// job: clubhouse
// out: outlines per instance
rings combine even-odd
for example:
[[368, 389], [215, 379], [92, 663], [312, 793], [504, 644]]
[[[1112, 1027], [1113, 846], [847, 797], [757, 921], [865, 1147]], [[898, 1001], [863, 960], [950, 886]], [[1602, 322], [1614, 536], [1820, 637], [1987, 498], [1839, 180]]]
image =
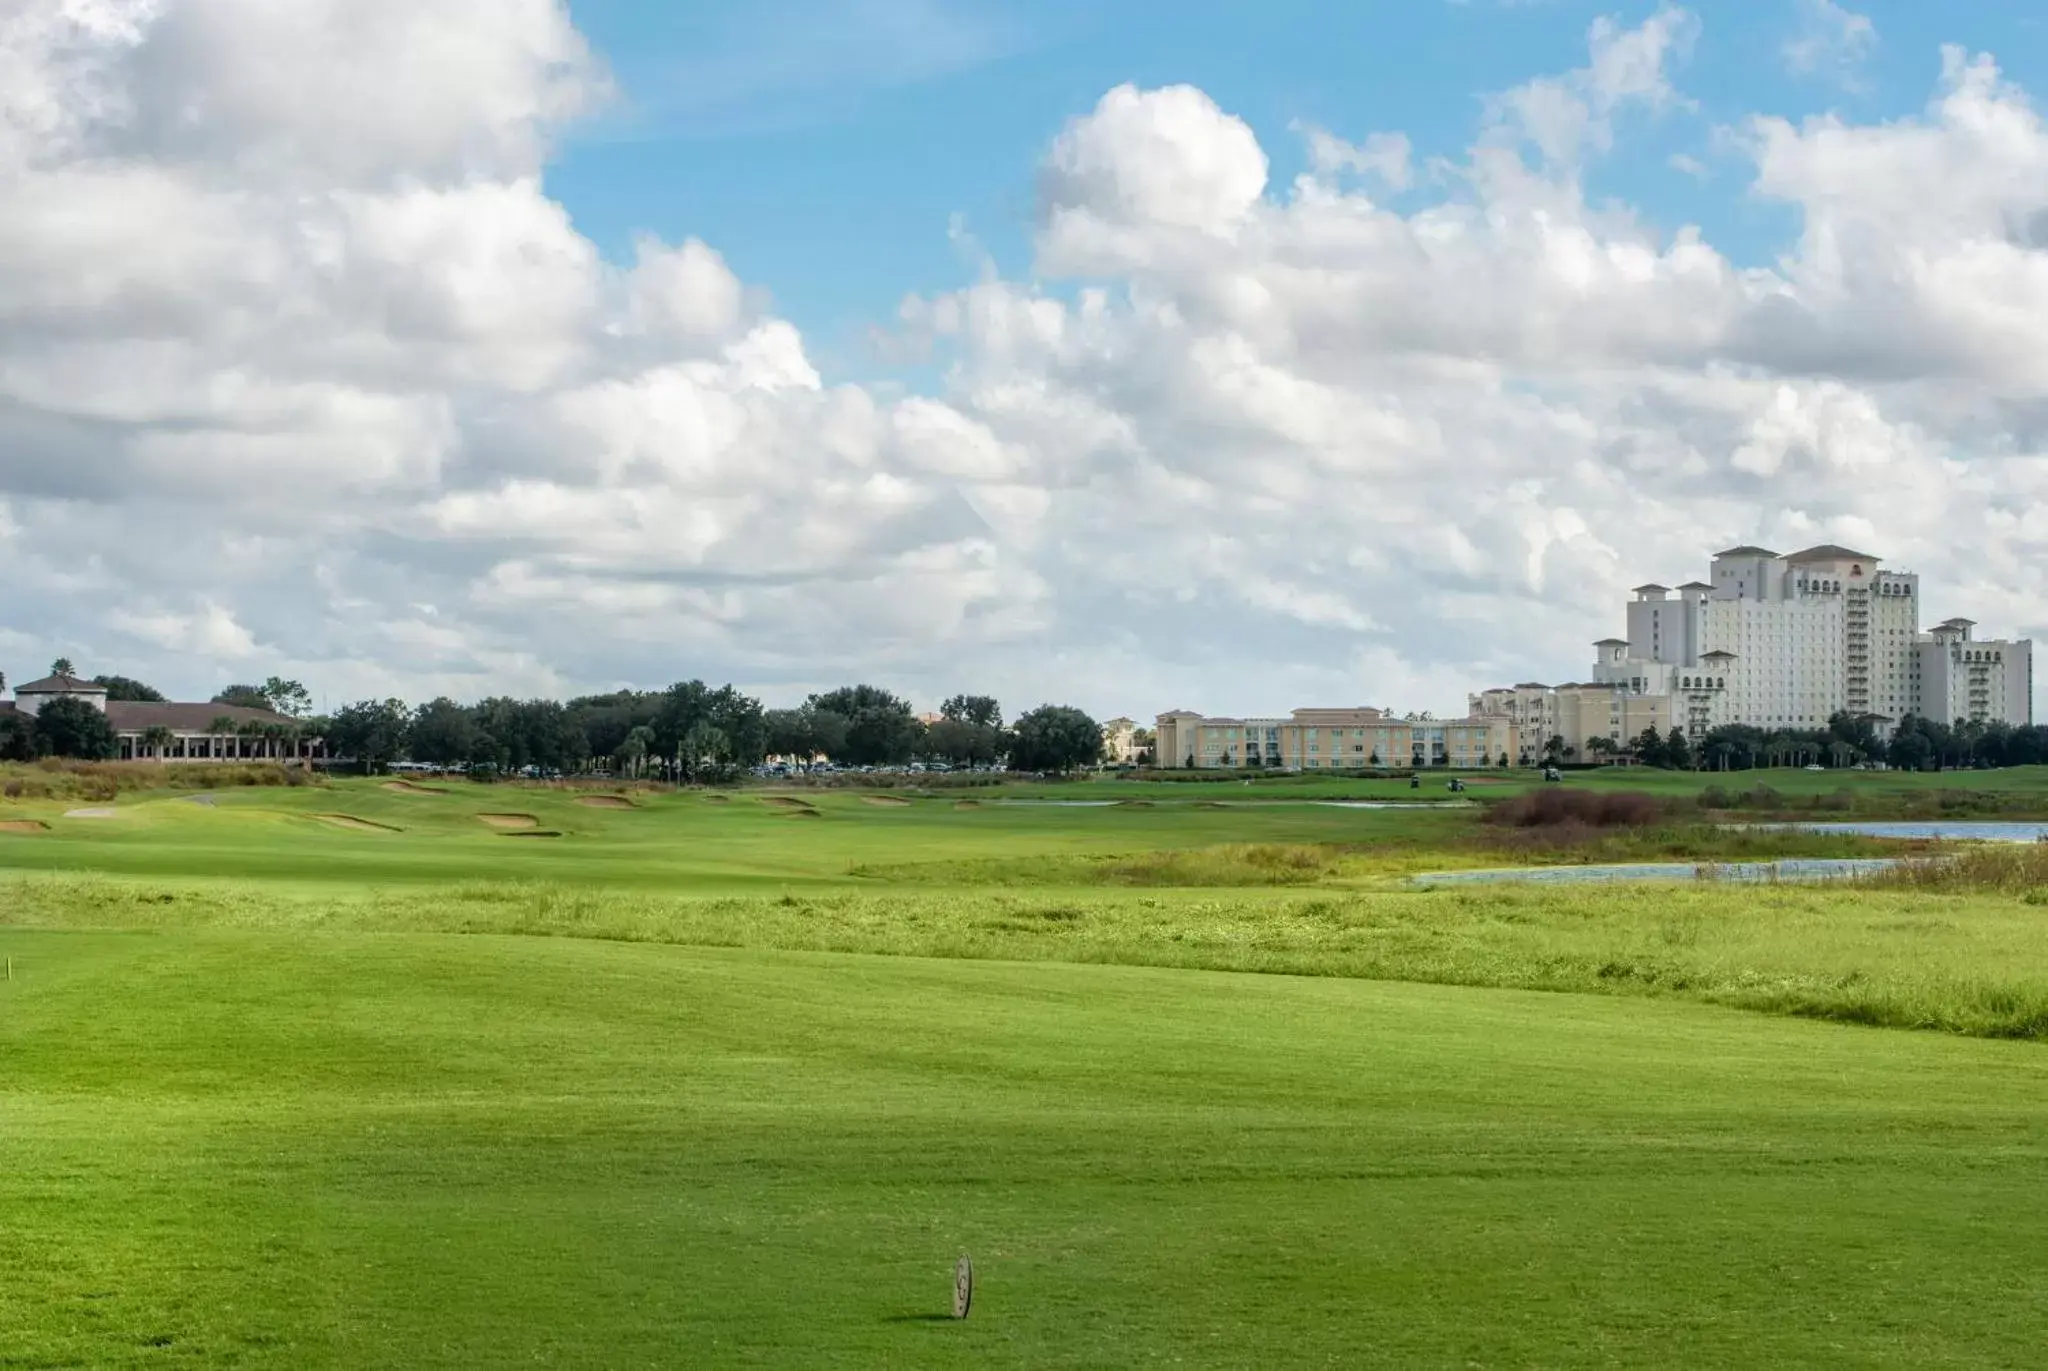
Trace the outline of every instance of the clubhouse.
[[322, 740], [307, 733], [302, 722], [272, 710], [210, 703], [156, 703], [108, 701], [106, 687], [68, 675], [56, 675], [15, 688], [13, 703], [0, 701], [0, 712], [36, 716], [45, 705], [59, 698], [76, 698], [105, 714], [117, 735], [119, 759], [169, 762], [247, 760], [310, 763], [326, 756]]

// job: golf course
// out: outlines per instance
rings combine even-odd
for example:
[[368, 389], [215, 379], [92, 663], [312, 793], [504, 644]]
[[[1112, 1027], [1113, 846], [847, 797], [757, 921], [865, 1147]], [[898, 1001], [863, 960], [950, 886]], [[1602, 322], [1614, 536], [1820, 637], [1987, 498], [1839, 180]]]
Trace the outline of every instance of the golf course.
[[[1526, 775], [1476, 777], [1465, 795], [1397, 780], [1144, 781], [705, 789], [354, 778], [304, 785], [177, 786], [78, 795], [16, 768], [0, 816], [0, 1367], [241, 1367], [2036, 1366], [2048, 1294], [2048, 845], [1904, 844], [1763, 821], [1939, 814], [2048, 819], [2048, 768], [1928, 775], [1572, 773], [1557, 790], [1634, 797], [1631, 822], [1553, 830], [1490, 823], [1489, 808], [1543, 787]], [[1690, 880], [1452, 884], [1442, 873], [1697, 862]], [[1723, 863], [1902, 858], [1900, 868], [1819, 883], [1716, 880]], [[970, 1254], [978, 1277], [971, 1318], [952, 1318], [953, 1264]], [[1701, 808], [1712, 784], [1745, 810]]]

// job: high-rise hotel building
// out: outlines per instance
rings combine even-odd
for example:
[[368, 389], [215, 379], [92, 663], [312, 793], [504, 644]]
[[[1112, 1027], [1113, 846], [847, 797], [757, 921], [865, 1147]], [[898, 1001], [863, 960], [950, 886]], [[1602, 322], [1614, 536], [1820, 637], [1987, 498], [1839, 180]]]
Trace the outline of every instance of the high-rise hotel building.
[[1670, 695], [1672, 721], [1695, 736], [1722, 724], [1748, 724], [1769, 730], [1822, 728], [1838, 710], [1869, 718], [1883, 729], [1908, 712], [1948, 721], [2031, 723], [2031, 641], [1971, 641], [1969, 620], [1951, 620], [1926, 635], [1919, 632], [1919, 576], [1884, 569], [1877, 557], [1832, 544], [1783, 555], [1755, 546], [1734, 547], [1713, 557], [1709, 578], [1672, 588], [1655, 584], [1637, 587], [1627, 610], [1628, 639], [1596, 643], [1595, 679], [1630, 694]]

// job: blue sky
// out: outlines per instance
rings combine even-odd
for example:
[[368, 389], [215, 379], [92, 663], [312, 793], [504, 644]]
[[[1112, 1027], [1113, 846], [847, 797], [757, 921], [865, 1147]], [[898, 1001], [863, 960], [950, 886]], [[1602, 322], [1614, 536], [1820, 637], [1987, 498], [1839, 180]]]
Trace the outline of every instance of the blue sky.
[[[609, 64], [620, 91], [613, 110], [567, 142], [550, 174], [549, 190], [611, 255], [626, 256], [635, 231], [706, 238], [804, 332], [828, 378], [872, 378], [885, 370], [863, 345], [868, 326], [888, 321], [903, 294], [956, 288], [974, 278], [974, 257], [950, 233], [956, 219], [1011, 277], [1029, 274], [1034, 167], [1059, 129], [1115, 85], [1194, 84], [1253, 127], [1273, 160], [1275, 186], [1284, 185], [1304, 160], [1292, 123], [1318, 124], [1356, 142], [1375, 130], [1406, 133], [1420, 158], [1458, 155], [1470, 144], [1492, 93], [1584, 62], [1588, 27], [1603, 15], [1633, 26], [1659, 6], [1610, 0], [1263, 0], [1119, 0], [1101, 5], [1065, 0], [776, 0], [742, 7], [691, 0], [571, 0], [573, 18]], [[1747, 196], [1743, 162], [1727, 155], [1723, 135], [1757, 112], [1798, 119], [1833, 111], [1856, 124], [1898, 118], [1921, 110], [1938, 76], [1943, 43], [1994, 53], [2008, 77], [2029, 90], [2048, 86], [2048, 22], [2009, 0], [1871, 0], [1853, 5], [1878, 35], [1853, 69], [1791, 70], [1786, 50], [1801, 37], [1808, 12], [1795, 0], [1692, 4], [1702, 32], [1673, 79], [1690, 104], [1624, 126], [1612, 152], [1588, 168], [1588, 197], [1620, 199], [1665, 228], [1692, 223], [1736, 262], [1768, 262], [1798, 227], [1791, 213]], [[1674, 154], [1696, 159], [1705, 178], [1672, 168]]]
[[704, 676], [786, 701], [862, 678], [934, 703], [961, 689], [1142, 717], [1176, 706], [1228, 714], [1350, 702], [1454, 712], [1469, 691], [1513, 680], [1582, 678], [1590, 643], [1619, 630], [1629, 585], [1694, 578], [1716, 546], [1852, 544], [1923, 575], [1931, 617], [1966, 614], [1991, 635], [2048, 637], [2048, 32], [2029, 6], [1991, 1], [1277, 0], [765, 0], [743, 5], [644, 0], [15, 0], [1, 29], [0, 557], [17, 592], [0, 615], [0, 669], [18, 678], [60, 654], [185, 692], [281, 673], [335, 697], [570, 693]]

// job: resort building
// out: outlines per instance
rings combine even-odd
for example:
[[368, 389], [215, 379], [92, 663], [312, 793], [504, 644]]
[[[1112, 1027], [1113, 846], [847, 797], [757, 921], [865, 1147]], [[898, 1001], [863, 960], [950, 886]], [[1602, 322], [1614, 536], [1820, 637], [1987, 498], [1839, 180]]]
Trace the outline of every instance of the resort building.
[[1139, 728], [1135, 721], [1119, 716], [1101, 725], [1103, 740], [1103, 760], [1111, 765], [1126, 766], [1135, 764], [1142, 750], [1138, 740]]
[[1426, 717], [1400, 718], [1376, 707], [1295, 709], [1288, 717], [1246, 718], [1207, 717], [1190, 711], [1171, 711], [1156, 718], [1156, 765], [1168, 769], [1253, 768], [1300, 771], [1379, 768], [1444, 767], [1479, 768], [1495, 766], [1517, 752], [1516, 727], [1508, 717], [1437, 720]]
[[1534, 682], [1483, 691], [1469, 697], [1469, 712], [1475, 717], [1503, 717], [1515, 724], [1517, 745], [1512, 759], [1521, 766], [1542, 762], [1553, 739], [1560, 741], [1559, 754], [1564, 760], [1592, 762], [1625, 750], [1627, 743], [1652, 727], [1663, 735], [1677, 722], [1674, 698], [1669, 692], [1645, 693], [1610, 683], [1590, 682], [1550, 686]]
[[1930, 631], [1916, 643], [1916, 715], [1941, 721], [2031, 723], [2033, 690], [2031, 640], [1981, 640], [1973, 638], [1974, 622], [1953, 617]]
[[[1885, 569], [1876, 556], [1834, 544], [1786, 554], [1748, 545], [1715, 554], [1708, 579], [1671, 587], [1654, 583], [1638, 586], [1626, 610], [1628, 635], [1596, 644], [1595, 681], [1633, 696], [1671, 695], [1673, 721], [1693, 737], [1727, 723], [1774, 729], [1821, 729], [1840, 711], [1868, 720], [1883, 732], [1908, 712], [1938, 719], [2031, 724], [2031, 642], [1968, 642], [1969, 621], [1952, 620], [1927, 635], [1918, 630], [1919, 576]], [[1939, 663], [1941, 685], [1930, 692], [1926, 673]]]
[[208, 703], [152, 703], [109, 701], [107, 687], [69, 675], [57, 675], [16, 687], [12, 704], [0, 702], [0, 710], [35, 717], [51, 700], [74, 698], [105, 714], [117, 735], [119, 760], [197, 761], [242, 760], [311, 761], [326, 755], [320, 739], [305, 733], [301, 722], [270, 710]]

